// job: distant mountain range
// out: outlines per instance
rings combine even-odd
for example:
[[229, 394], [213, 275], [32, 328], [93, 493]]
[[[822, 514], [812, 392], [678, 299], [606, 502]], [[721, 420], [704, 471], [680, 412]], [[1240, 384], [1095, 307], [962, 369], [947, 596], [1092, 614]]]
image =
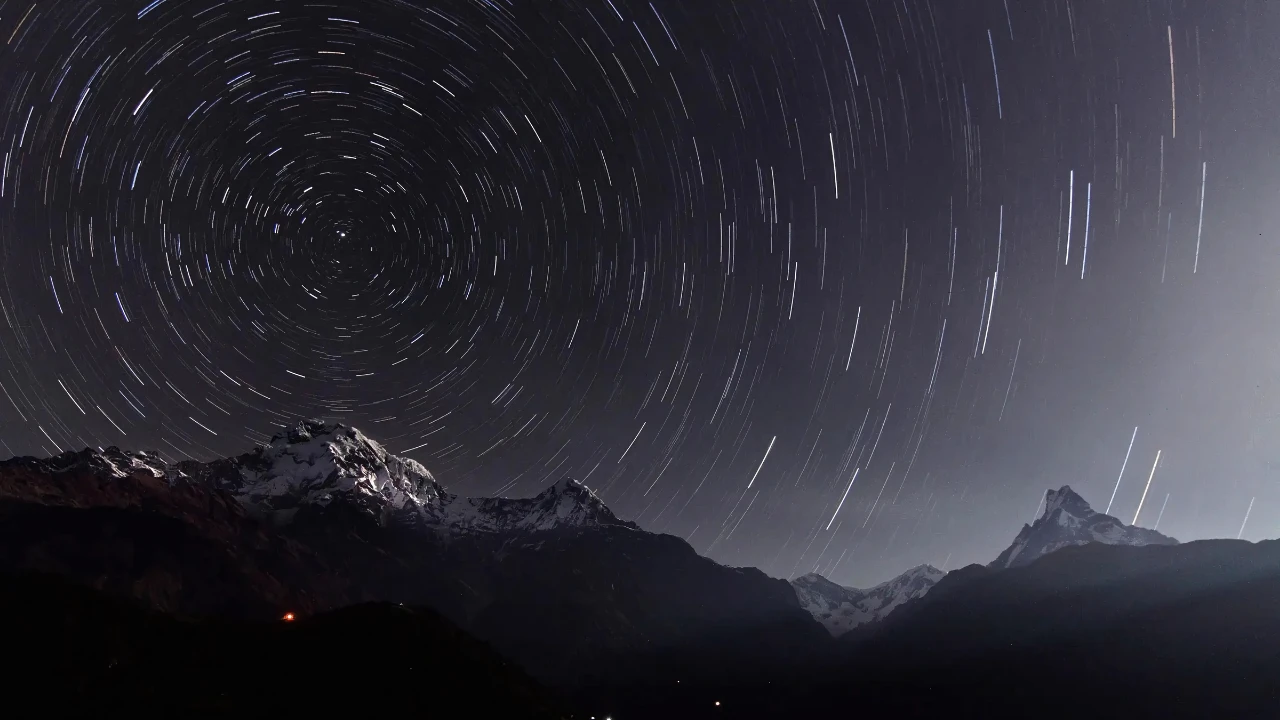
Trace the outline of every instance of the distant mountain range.
[[[1066, 547], [1092, 543], [1133, 546], [1178, 544], [1176, 540], [1149, 529], [1124, 524], [1116, 518], [1094, 511], [1069, 485], [1046, 493], [1044, 512], [1033, 524], [1023, 526], [1011, 545], [990, 564], [993, 569], [1024, 566], [1047, 554]], [[865, 590], [840, 586], [817, 574], [806, 575], [791, 581], [801, 603], [833, 636], [840, 636], [866, 623], [881, 620], [898, 607], [925, 594], [946, 574], [930, 565], [922, 565], [884, 583]]]
[[912, 569], [895, 578], [865, 590], [840, 586], [815, 573], [806, 575], [791, 581], [802, 605], [834, 636], [839, 636], [863, 624], [880, 620], [905, 602], [922, 596], [946, 574], [942, 571], [927, 564]]
[[[276, 621], [288, 611], [303, 619], [370, 602], [425, 606], [514, 661], [538, 680], [572, 694], [578, 706], [603, 716], [620, 706], [665, 717], [692, 716], [733, 689], [761, 718], [793, 713], [858, 688], [900, 687], [904, 693], [966, 692], [959, 684], [919, 687], [904, 679], [924, 670], [972, 680], [979, 666], [1020, 674], [1041, 640], [1056, 647], [1079, 637], [1095, 653], [1105, 646], [1106, 632], [1144, 607], [1173, 623], [1179, 612], [1207, 612], [1191, 575], [1243, 603], [1239, 582], [1269, 587], [1272, 557], [1280, 580], [1280, 552], [1243, 552], [1249, 544], [1190, 545], [1094, 511], [1069, 486], [1047, 492], [1044, 512], [991, 563], [946, 573], [925, 564], [869, 589], [846, 588], [813, 573], [787, 582], [748, 568], [729, 568], [700, 556], [680, 538], [648, 532], [618, 517], [589, 489], [567, 477], [528, 499], [472, 498], [450, 494], [422, 465], [396, 456], [355, 428], [307, 420], [251, 452], [210, 462], [167, 463], [154, 453], [106, 448], [0, 462], [0, 573], [48, 572], [171, 615]], [[1132, 585], [1149, 571], [1151, 585]], [[844, 681], [828, 683], [835, 669]]]

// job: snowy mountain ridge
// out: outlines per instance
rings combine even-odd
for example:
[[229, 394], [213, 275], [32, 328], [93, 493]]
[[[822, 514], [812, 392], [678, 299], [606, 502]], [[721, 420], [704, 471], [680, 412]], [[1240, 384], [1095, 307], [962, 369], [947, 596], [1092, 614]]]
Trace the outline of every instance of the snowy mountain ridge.
[[947, 573], [929, 565], [919, 565], [892, 579], [868, 589], [861, 589], [841, 586], [816, 573], [807, 574], [791, 581], [800, 604], [835, 638], [863, 624], [880, 620], [905, 602], [923, 596]]
[[[987, 567], [1000, 569], [1023, 566], [1042, 556], [1065, 547], [1093, 543], [1136, 546], [1178, 544], [1177, 540], [1150, 529], [1128, 525], [1113, 517], [1093, 510], [1085, 500], [1068, 486], [1046, 492], [1044, 511], [1033, 524], [1023, 526], [1011, 545]], [[924, 595], [947, 573], [924, 564], [870, 589], [843, 587], [815, 573], [796, 578], [791, 583], [801, 605], [834, 636], [840, 636], [861, 625], [881, 620], [895, 609], [908, 601]]]
[[184, 484], [206, 485], [229, 493], [251, 512], [283, 525], [305, 506], [323, 508], [339, 501], [353, 505], [385, 524], [401, 524], [444, 535], [491, 532], [536, 531], [604, 525], [635, 527], [617, 518], [591, 490], [571, 478], [564, 478], [531, 498], [473, 498], [449, 494], [419, 462], [394, 455], [359, 430], [340, 423], [305, 420], [273, 436], [269, 444], [242, 455], [205, 462], [186, 460], [167, 465], [156, 453], [127, 451], [115, 447], [66, 453], [41, 461], [51, 473], [83, 467], [120, 478], [140, 473], [176, 486]]
[[995, 568], [1007, 568], [1025, 565], [1044, 555], [1065, 547], [1090, 543], [1137, 546], [1178, 544], [1177, 540], [1150, 529], [1125, 524], [1116, 518], [1093, 510], [1088, 503], [1067, 485], [1059, 489], [1046, 491], [1045, 510], [1032, 525], [1024, 525], [1012, 544], [988, 566]]

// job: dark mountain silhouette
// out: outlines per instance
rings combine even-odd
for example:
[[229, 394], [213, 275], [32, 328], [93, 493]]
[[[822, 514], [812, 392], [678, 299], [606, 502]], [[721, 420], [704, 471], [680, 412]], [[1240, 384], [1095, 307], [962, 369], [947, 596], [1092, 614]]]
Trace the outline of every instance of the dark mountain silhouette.
[[362, 604], [290, 623], [279, 621], [181, 620], [46, 574], [0, 574], [0, 612], [7, 618], [21, 618], [6, 629], [4, 648], [10, 660], [1, 685], [27, 699], [22, 706], [48, 717], [113, 715], [155, 717], [328, 716], [336, 712], [357, 712], [361, 715], [390, 712], [429, 717], [477, 717], [566, 718], [564, 704], [517, 667], [433, 611], [386, 604]]
[[[1021, 567], [1002, 569], [973, 565], [950, 572], [922, 597], [908, 601], [880, 622], [864, 624], [839, 638], [837, 651], [768, 666], [736, 667], [733, 674], [702, 673], [692, 684], [676, 683], [676, 670], [625, 695], [628, 706], [654, 717], [707, 718], [714, 704], [715, 717], [753, 719], [792, 717], [875, 718], [1063, 718], [1098, 717], [1173, 718], [1275, 718], [1280, 707], [1280, 655], [1274, 643], [1280, 629], [1280, 541], [1207, 540], [1175, 545], [1117, 546], [1098, 543], [1066, 547]], [[676, 660], [713, 668], [732, 661], [728, 656], [709, 654]]]

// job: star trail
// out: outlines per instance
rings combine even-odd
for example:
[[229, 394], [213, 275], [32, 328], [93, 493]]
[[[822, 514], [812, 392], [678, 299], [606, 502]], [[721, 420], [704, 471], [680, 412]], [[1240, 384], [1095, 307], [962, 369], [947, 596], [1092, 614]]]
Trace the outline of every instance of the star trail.
[[[1275, 237], [1280, 97], [1273, 92], [1280, 7], [1246, 2], [1094, 2], [470, 0], [0, 2], [0, 152], [0, 442], [6, 454], [48, 455], [95, 445], [157, 450], [169, 460], [236, 454], [267, 440], [277, 426], [311, 416], [348, 423], [426, 465], [454, 493], [529, 495], [567, 474], [587, 483], [620, 515], [683, 538], [710, 557], [786, 577], [817, 570], [842, 583], [874, 583], [919, 562], [952, 568], [993, 556], [1035, 511], [1047, 488], [1069, 483], [1099, 507], [1109, 491], [1116, 515], [1134, 513], [1176, 537], [1273, 535], [1280, 513], [1271, 481], [1280, 460], [1280, 283]], [[1150, 477], [1125, 476], [1129, 455]]]

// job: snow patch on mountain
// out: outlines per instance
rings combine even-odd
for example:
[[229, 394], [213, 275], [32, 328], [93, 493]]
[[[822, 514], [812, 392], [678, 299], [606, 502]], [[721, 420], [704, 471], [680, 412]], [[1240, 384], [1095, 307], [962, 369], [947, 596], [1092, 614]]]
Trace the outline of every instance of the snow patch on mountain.
[[863, 624], [880, 620], [904, 603], [927, 593], [946, 573], [929, 565], [921, 565], [885, 582], [868, 589], [861, 589], [841, 586], [814, 572], [791, 581], [801, 606], [826, 628], [832, 636], [837, 637]]
[[103, 449], [87, 449], [80, 451], [70, 451], [45, 459], [29, 459], [46, 471], [54, 474], [82, 470], [98, 473], [115, 478], [124, 478], [140, 473], [153, 478], [166, 478], [166, 463], [157, 453], [149, 451], [140, 452], [123, 450], [114, 446]]
[[303, 507], [323, 509], [335, 503], [357, 508], [384, 525], [397, 525], [447, 537], [461, 534], [531, 532], [606, 526], [636, 529], [635, 524], [618, 519], [594, 492], [576, 480], [566, 477], [530, 498], [468, 497], [447, 493], [428, 470], [416, 461], [395, 455], [354, 427], [308, 419], [275, 435], [269, 443], [243, 455], [205, 462], [186, 460], [168, 464], [158, 453], [129, 451], [113, 447], [66, 452], [49, 458], [14, 458], [14, 462], [30, 463], [48, 473], [88, 472], [101, 477], [121, 479], [140, 475], [171, 486], [193, 485], [226, 491], [251, 513], [282, 525], [291, 522]]
[[543, 531], [567, 526], [576, 527], [607, 524], [623, 524], [592, 491], [574, 479], [566, 477], [533, 497], [520, 499], [451, 497], [445, 507], [444, 520], [449, 527], [461, 531], [505, 532], [514, 531]]
[[990, 566], [998, 569], [1025, 565], [1044, 555], [1065, 547], [1090, 543], [1137, 546], [1178, 544], [1176, 540], [1150, 529], [1125, 524], [1116, 518], [1093, 510], [1088, 503], [1067, 485], [1057, 490], [1049, 490], [1046, 495], [1044, 512], [1032, 525], [1024, 525], [1013, 542]]
[[183, 461], [170, 468], [169, 476], [173, 482], [208, 483], [231, 494], [247, 507], [278, 520], [287, 519], [303, 505], [327, 505], [340, 495], [382, 515], [404, 510], [424, 511], [440, 504], [444, 491], [426, 469], [415, 461], [396, 457], [355, 428], [316, 421], [305, 421], [273, 437], [269, 445], [239, 456], [206, 463]]

